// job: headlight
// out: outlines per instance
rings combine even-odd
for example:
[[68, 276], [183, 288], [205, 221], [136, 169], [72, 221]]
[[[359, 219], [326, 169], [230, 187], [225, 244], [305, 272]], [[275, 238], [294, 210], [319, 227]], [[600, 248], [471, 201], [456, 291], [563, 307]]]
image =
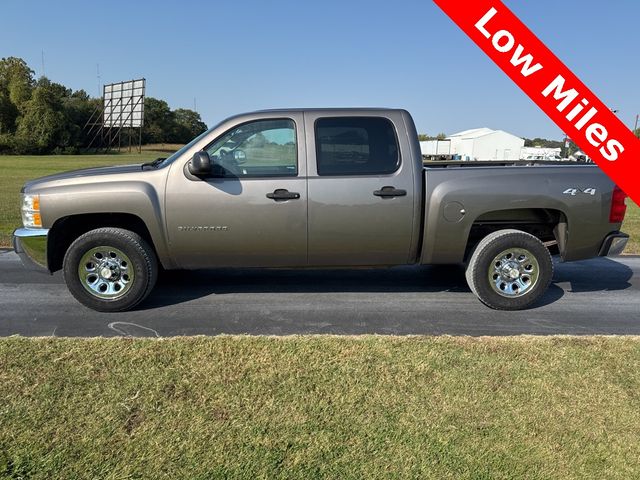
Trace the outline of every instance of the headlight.
[[21, 209], [23, 226], [28, 227], [37, 228], [42, 227], [42, 223], [40, 211], [40, 200], [39, 195], [34, 195], [22, 194], [22, 202]]

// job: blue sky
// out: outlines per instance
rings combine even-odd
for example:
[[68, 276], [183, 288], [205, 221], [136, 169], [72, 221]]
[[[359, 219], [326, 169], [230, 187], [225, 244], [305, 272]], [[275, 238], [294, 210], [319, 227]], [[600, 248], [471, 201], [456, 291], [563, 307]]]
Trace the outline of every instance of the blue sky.
[[[229, 115], [255, 109], [289, 107], [374, 106], [406, 108], [413, 114], [420, 132], [433, 134], [486, 126], [529, 137], [561, 138], [561, 132], [431, 1], [373, 1], [325, 0], [314, 2], [295, 0], [220, 2], [188, 0], [174, 1], [67, 1], [3, 0], [0, 10], [0, 57], [13, 56], [23, 57], [40, 76], [44, 49], [46, 77], [97, 96], [96, 63], [100, 66], [102, 84], [146, 76], [149, 95], [167, 100], [172, 108], [195, 106], [209, 126]], [[607, 105], [620, 110], [619, 116], [629, 127], [640, 110], [640, 63], [638, 25], [640, 4], [637, 0], [535, 0], [508, 0], [504, 1]]]

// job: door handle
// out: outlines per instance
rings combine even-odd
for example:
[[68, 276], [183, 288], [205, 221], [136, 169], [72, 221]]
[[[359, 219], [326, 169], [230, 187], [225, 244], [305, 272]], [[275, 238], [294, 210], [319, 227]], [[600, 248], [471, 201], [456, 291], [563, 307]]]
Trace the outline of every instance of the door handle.
[[294, 199], [299, 199], [301, 194], [294, 192], [290, 192], [285, 189], [276, 189], [274, 192], [266, 194], [267, 198], [277, 201], [289, 200]]
[[373, 194], [379, 197], [386, 198], [402, 196], [406, 196], [407, 194], [406, 190], [402, 189], [397, 189], [392, 186], [383, 186], [382, 189], [374, 191]]

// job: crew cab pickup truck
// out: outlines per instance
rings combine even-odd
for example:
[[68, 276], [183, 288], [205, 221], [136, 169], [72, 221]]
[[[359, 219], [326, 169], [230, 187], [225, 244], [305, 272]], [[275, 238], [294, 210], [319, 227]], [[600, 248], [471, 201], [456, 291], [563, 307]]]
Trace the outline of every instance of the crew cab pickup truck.
[[388, 109], [290, 109], [253, 112], [228, 118], [168, 157], [148, 164], [89, 169], [59, 174], [28, 182], [22, 190], [23, 227], [14, 232], [14, 247], [24, 260], [52, 273], [61, 269], [71, 294], [83, 304], [98, 311], [122, 311], [134, 307], [152, 291], [159, 269], [196, 269], [222, 267], [346, 267], [421, 264], [464, 264], [469, 287], [485, 305], [497, 309], [524, 309], [543, 296], [553, 276], [552, 254], [566, 262], [622, 253], [629, 236], [620, 232], [625, 210], [625, 195], [596, 166], [521, 164], [507, 165], [475, 162], [423, 165], [416, 129], [408, 111]]

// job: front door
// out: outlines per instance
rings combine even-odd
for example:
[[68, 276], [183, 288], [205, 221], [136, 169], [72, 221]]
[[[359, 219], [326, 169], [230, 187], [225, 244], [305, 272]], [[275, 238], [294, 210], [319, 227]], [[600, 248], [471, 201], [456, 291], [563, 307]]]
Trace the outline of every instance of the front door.
[[206, 147], [214, 165], [214, 175], [207, 178], [195, 178], [188, 173], [184, 161], [174, 162], [167, 184], [166, 205], [168, 238], [176, 261], [182, 268], [201, 268], [231, 266], [265, 267], [272, 266], [304, 266], [307, 261], [307, 202], [306, 163], [304, 143], [302, 114], [292, 114], [283, 119], [277, 116], [246, 121], [231, 127]]

